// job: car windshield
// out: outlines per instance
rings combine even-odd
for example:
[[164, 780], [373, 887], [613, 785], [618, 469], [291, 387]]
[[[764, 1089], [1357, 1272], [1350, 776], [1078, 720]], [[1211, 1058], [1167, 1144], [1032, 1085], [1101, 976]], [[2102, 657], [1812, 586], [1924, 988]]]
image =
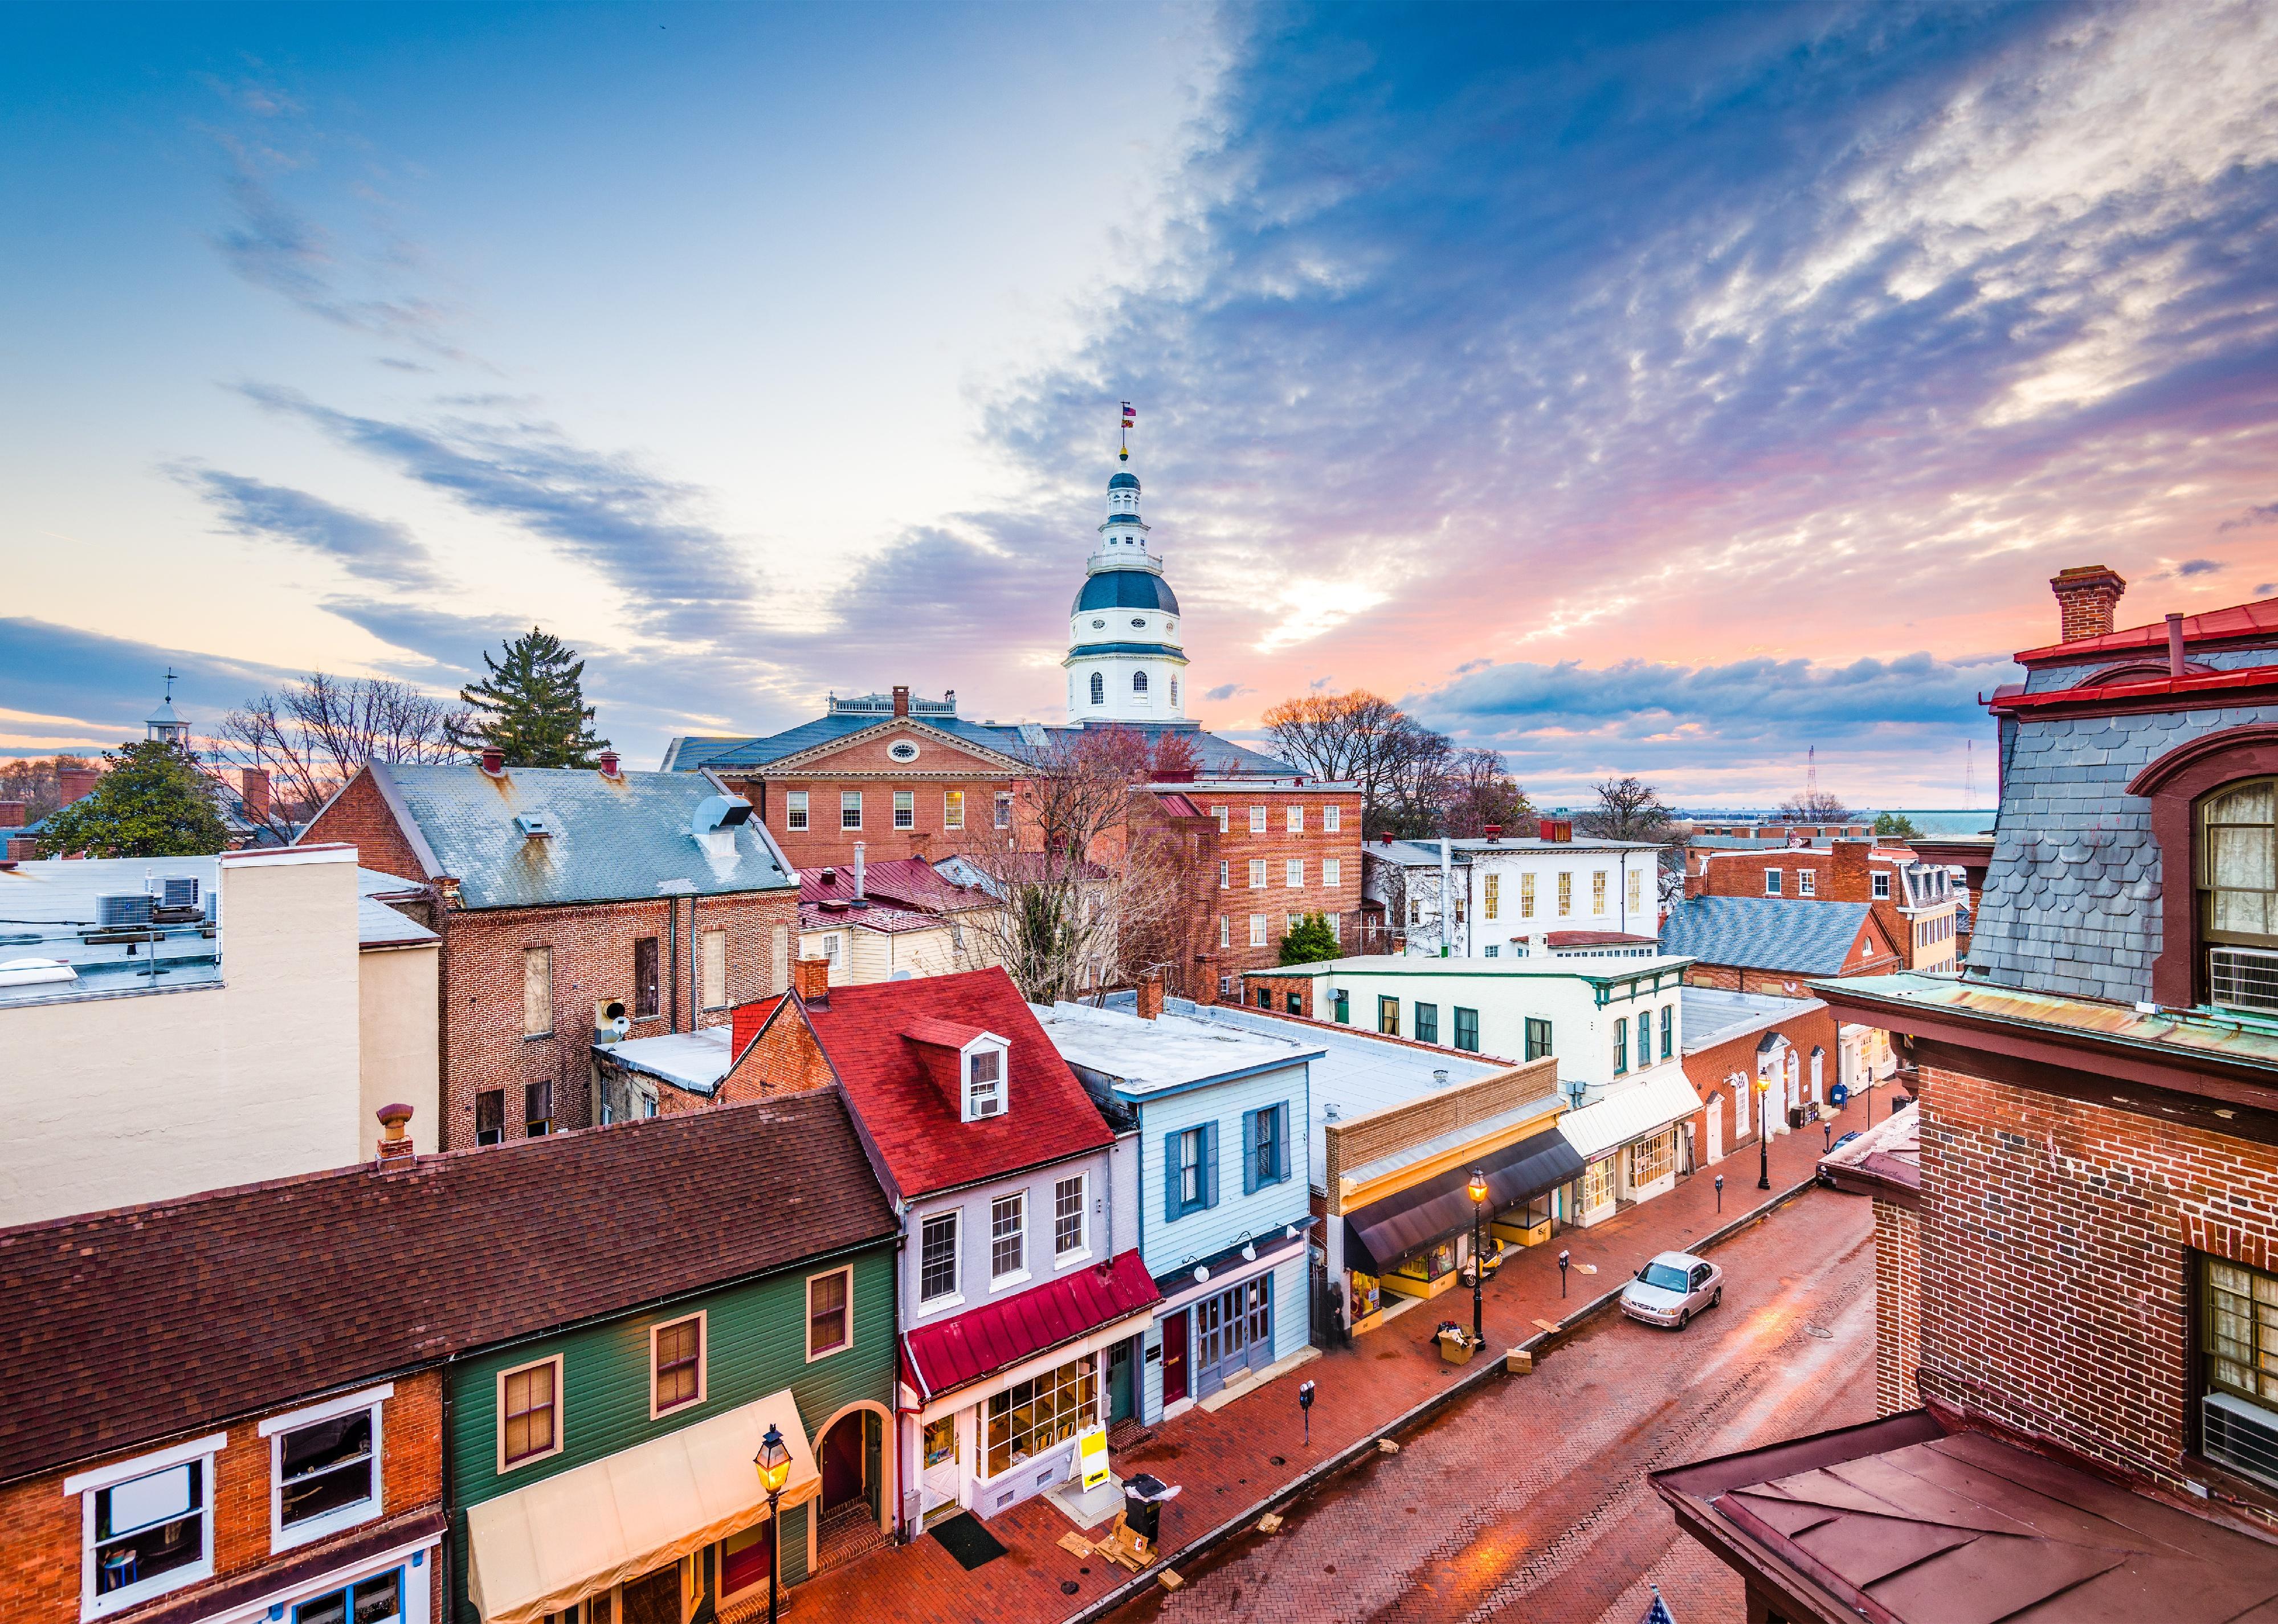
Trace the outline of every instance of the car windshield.
[[1688, 1274], [1684, 1268], [1656, 1262], [1647, 1266], [1641, 1277], [1644, 1283], [1672, 1291], [1684, 1292], [1688, 1289]]

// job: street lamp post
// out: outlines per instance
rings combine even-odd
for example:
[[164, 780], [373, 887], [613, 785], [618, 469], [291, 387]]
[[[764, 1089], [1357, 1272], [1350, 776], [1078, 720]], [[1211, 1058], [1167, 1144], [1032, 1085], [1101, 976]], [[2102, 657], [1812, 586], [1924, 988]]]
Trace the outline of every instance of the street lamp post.
[[1771, 1188], [1769, 1178], [1768, 1151], [1770, 1129], [1768, 1118], [1770, 1083], [1768, 1078], [1759, 1077], [1756, 1084], [1760, 1150], [1760, 1172], [1759, 1189], [1769, 1191]]
[[1474, 1170], [1469, 1182], [1468, 1191], [1473, 1203], [1472, 1260], [1474, 1308], [1472, 1336], [1475, 1347], [1483, 1343], [1483, 1300], [1484, 1261], [1481, 1245], [1481, 1219], [1488, 1196], [1488, 1190], [1483, 1171]]
[[776, 1624], [780, 1588], [780, 1551], [779, 1498], [788, 1479], [792, 1459], [776, 1424], [770, 1422], [753, 1462], [768, 1504], [771, 1572], [768, 1616], [769, 1624]]

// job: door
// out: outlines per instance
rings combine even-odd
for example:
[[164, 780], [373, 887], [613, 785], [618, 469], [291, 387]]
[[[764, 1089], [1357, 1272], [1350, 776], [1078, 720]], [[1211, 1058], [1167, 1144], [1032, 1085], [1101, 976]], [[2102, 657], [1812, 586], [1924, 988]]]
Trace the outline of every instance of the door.
[[1722, 1159], [1724, 1153], [1723, 1133], [1724, 1099], [1719, 1094], [1709, 1100], [1707, 1109], [1707, 1161], [1713, 1163]]
[[853, 1412], [841, 1418], [825, 1436], [821, 1452], [822, 1512], [825, 1514], [862, 1498], [865, 1490], [862, 1412]]
[[1269, 1273], [1248, 1283], [1246, 1313], [1248, 1321], [1247, 1336], [1250, 1368], [1261, 1369], [1273, 1363], [1273, 1303], [1272, 1295], [1273, 1277]]
[[959, 1436], [959, 1418], [952, 1413], [925, 1425], [921, 1430], [921, 1513], [959, 1499], [960, 1490], [960, 1445]]
[[1134, 1340], [1127, 1340], [1114, 1345], [1110, 1353], [1108, 1384], [1109, 1397], [1109, 1425], [1131, 1418], [1135, 1412], [1132, 1376]]
[[679, 1565], [676, 1562], [622, 1587], [622, 1611], [623, 1624], [681, 1624], [682, 1583]]
[[1220, 1368], [1228, 1332], [1224, 1293], [1213, 1293], [1192, 1307], [1191, 1387], [1196, 1398], [1208, 1398], [1224, 1384]]
[[1165, 1406], [1185, 1399], [1189, 1393], [1189, 1316], [1185, 1312], [1174, 1314], [1163, 1321], [1162, 1383]]

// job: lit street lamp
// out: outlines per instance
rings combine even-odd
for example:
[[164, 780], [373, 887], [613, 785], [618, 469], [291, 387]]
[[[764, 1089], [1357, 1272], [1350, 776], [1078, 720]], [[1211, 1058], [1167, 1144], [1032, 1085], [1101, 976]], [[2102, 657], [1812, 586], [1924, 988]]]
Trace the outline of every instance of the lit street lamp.
[[776, 1426], [770, 1422], [753, 1462], [768, 1504], [771, 1574], [768, 1616], [770, 1624], [776, 1624], [780, 1588], [779, 1498], [790, 1474], [791, 1457]]
[[1759, 1189], [1769, 1191], [1771, 1188], [1769, 1178], [1768, 1150], [1770, 1130], [1768, 1115], [1768, 1099], [1770, 1084], [1769, 1077], [1760, 1076], [1756, 1083], [1760, 1152], [1760, 1172]]
[[1483, 1299], [1484, 1260], [1481, 1247], [1481, 1219], [1488, 1196], [1488, 1190], [1483, 1171], [1474, 1170], [1469, 1181], [1468, 1192], [1473, 1203], [1472, 1261], [1474, 1307], [1472, 1335], [1475, 1346], [1483, 1344]]

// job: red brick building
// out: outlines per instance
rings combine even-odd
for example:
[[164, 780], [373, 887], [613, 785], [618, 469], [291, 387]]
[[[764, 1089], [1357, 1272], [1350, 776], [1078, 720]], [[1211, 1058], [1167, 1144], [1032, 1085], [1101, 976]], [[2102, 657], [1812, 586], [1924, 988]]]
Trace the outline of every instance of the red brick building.
[[797, 882], [745, 803], [702, 774], [624, 772], [610, 755], [600, 770], [515, 769], [475, 763], [424, 766], [372, 763], [318, 813], [303, 839], [355, 843], [361, 863], [424, 885], [431, 899], [423, 920], [440, 935], [442, 1145], [453, 1150], [592, 1125], [601, 1118], [592, 1055], [596, 1031], [622, 1021], [627, 1036], [646, 1037], [728, 1023], [732, 1008], [786, 987], [797, 924]]
[[1881, 846], [1872, 840], [1845, 838], [1823, 847], [1799, 846], [1783, 850], [1688, 850], [1686, 896], [1753, 897], [1867, 903], [1884, 940], [1895, 946], [1903, 969], [1929, 970], [1952, 968], [1955, 959], [1960, 900], [1947, 869], [1921, 862], [1908, 849]]
[[[1287, 780], [1214, 778], [1148, 785], [1134, 793], [1156, 795], [1163, 805], [1160, 816], [1196, 836], [1193, 897], [1203, 953], [1212, 955], [1224, 995], [1239, 1001], [1242, 974], [1279, 963], [1280, 943], [1304, 914], [1323, 913], [1340, 936], [1357, 939], [1362, 876], [1361, 795], [1356, 785], [1306, 782], [1294, 776]], [[1207, 836], [1216, 831], [1215, 853], [1207, 850]]]
[[1833, 1084], [1856, 1088], [1865, 1069], [1846, 1046], [1833, 1015], [1823, 1000], [1748, 993], [1687, 984], [1683, 995], [1682, 1064], [1686, 1078], [1703, 1102], [1692, 1122], [1691, 1138], [1696, 1164], [1709, 1164], [1760, 1142], [1768, 1115], [1775, 1135], [1788, 1129], [1791, 1111], [1814, 1109], [1829, 1099]]
[[[2000, 726], [2003, 799], [1970, 962], [1963, 980], [1903, 974], [1816, 983], [1838, 1015], [1892, 1030], [1915, 1067], [1919, 1145], [1916, 1205], [1877, 1214], [1884, 1406], [1907, 1406], [1877, 1423], [1655, 1475], [1683, 1526], [1744, 1575], [1754, 1620], [1882, 1617], [1903, 1623], [1961, 1616], [1962, 1597], [1999, 1594], [2007, 1615], [2064, 1620], [2130, 1615], [2210, 1622], [2278, 1607], [2278, 600], [2115, 632], [2111, 609], [2124, 582], [2100, 568], [2057, 577], [2064, 641], [2018, 655], [2028, 678], [1990, 701]], [[1871, 1516], [1823, 1491], [1831, 1475], [1892, 1487]], [[1903, 1525], [1923, 1555], [1900, 1571], [1874, 1555], [1879, 1532]], [[1986, 1528], [2018, 1528], [2023, 1536], [1984, 1544]]]

